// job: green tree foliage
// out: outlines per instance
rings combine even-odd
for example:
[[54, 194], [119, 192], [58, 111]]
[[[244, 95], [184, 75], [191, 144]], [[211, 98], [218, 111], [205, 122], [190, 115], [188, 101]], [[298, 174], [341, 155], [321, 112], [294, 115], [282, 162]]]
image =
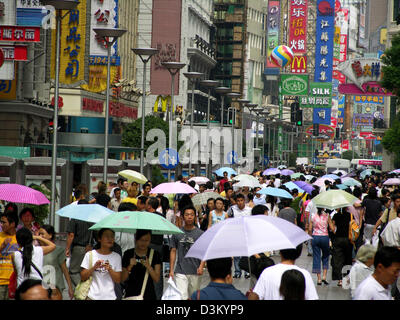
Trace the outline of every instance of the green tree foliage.
[[[381, 83], [382, 86], [400, 98], [400, 33], [394, 36], [391, 43], [391, 47], [387, 49], [381, 59], [385, 66], [382, 66], [383, 77]], [[381, 143], [385, 149], [394, 154], [395, 158], [394, 163], [396, 167], [400, 166], [400, 116], [398, 113], [390, 128], [386, 131]]]
[[[353, 151], [351, 150], [347, 150], [342, 153], [342, 159], [346, 159], [351, 161], [353, 158]], [[359, 157], [359, 156], [355, 151], [354, 153], [354, 159], [358, 159]]]
[[[27, 204], [23, 206], [32, 208], [33, 211], [35, 216], [35, 220], [39, 225], [43, 225], [48, 216], [49, 212], [49, 206], [48, 204], [44, 205], [37, 205]], [[30, 184], [29, 187], [36, 190], [42, 192], [50, 201], [51, 193], [44, 185], [40, 186], [36, 184]]]
[[381, 83], [382, 86], [400, 98], [400, 34], [396, 34], [393, 38], [391, 43], [391, 47], [387, 49], [381, 59], [383, 63], [382, 70], [383, 75]]
[[395, 155], [394, 166], [397, 167], [395, 168], [400, 167], [400, 114], [398, 114], [390, 129], [387, 130], [382, 140], [382, 144], [384, 148]]
[[[142, 118], [138, 118], [133, 122], [129, 124], [124, 128], [122, 136], [122, 145], [128, 147], [137, 148], [141, 148], [141, 138]], [[145, 116], [145, 136], [149, 130], [156, 128], [163, 130], [166, 136], [167, 142], [166, 140], [168, 146], [168, 138], [169, 128], [168, 123], [159, 117], [151, 115]], [[145, 140], [145, 151], [154, 142], [150, 142]], [[140, 154], [140, 151], [137, 153]]]

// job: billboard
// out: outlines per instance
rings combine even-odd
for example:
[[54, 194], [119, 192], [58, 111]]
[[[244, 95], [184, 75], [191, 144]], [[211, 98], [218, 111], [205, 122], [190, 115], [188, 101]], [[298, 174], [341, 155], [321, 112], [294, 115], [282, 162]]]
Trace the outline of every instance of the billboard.
[[[151, 75], [150, 90], [153, 95], [171, 95], [171, 77], [168, 70], [162, 66], [161, 62], [174, 61], [180, 61], [181, 18], [181, 11], [182, 9], [180, 0], [172, 0], [168, 1], [158, 0], [153, 0], [153, 13], [152, 34], [151, 47], [159, 49], [158, 53], [151, 58]], [[180, 72], [175, 77], [175, 95], [179, 95], [179, 80]]]
[[[80, 1], [75, 10], [70, 10], [68, 15], [61, 21], [61, 36], [60, 40], [61, 44], [60, 49], [60, 84], [73, 87], [85, 82], [87, 75], [88, 60], [86, 56], [87, 22], [87, 5], [86, 1]], [[52, 57], [51, 78], [54, 79], [55, 77], [56, 30], [52, 30], [52, 49], [51, 47]], [[62, 15], [66, 14], [69, 10], [62, 10]]]
[[307, 73], [307, 56], [305, 55], [303, 56], [294, 56], [291, 66], [291, 73], [299, 74], [303, 73]]
[[313, 111], [313, 123], [323, 124], [327, 125], [331, 125], [331, 108], [314, 108]]
[[42, 26], [43, 18], [47, 15], [47, 11], [45, 7], [41, 5], [39, 0], [16, 0], [16, 25], [21, 26]]
[[314, 82], [332, 82], [333, 60], [333, 50], [334, 30], [335, 8], [335, 0], [317, 0], [317, 10], [316, 29], [315, 64]]
[[332, 108], [332, 83], [310, 82], [310, 92], [309, 96], [301, 97], [300, 102], [301, 107], [306, 108]]
[[284, 95], [290, 95], [295, 96], [308, 95], [308, 75], [300, 75], [282, 74], [281, 77], [281, 86], [282, 90], [281, 94]]
[[270, 56], [274, 48], [279, 45], [280, 23], [280, 13], [281, 15], [280, 1], [268, 1], [267, 28], [267, 57], [266, 66], [263, 74], [279, 74], [279, 68], [274, 64], [270, 60]]
[[292, 61], [291, 72], [294, 73], [307, 73], [307, 58], [306, 54], [307, 44], [307, 32], [308, 10], [308, 0], [304, 0], [302, 1], [290, 1], [289, 10], [289, 39], [288, 43], [294, 54], [296, 58]]

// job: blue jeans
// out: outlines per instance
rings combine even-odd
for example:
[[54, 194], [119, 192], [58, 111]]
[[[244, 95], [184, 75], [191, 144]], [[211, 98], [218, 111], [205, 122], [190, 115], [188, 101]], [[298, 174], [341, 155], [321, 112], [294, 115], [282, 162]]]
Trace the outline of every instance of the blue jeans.
[[[324, 270], [327, 270], [329, 265], [329, 256], [330, 252], [329, 247], [329, 236], [317, 236], [313, 235], [312, 243], [313, 253], [313, 260], [312, 273], [315, 273], [320, 274], [321, 272], [321, 259], [322, 261], [322, 266]], [[321, 255], [321, 250], [322, 252], [322, 258]]]

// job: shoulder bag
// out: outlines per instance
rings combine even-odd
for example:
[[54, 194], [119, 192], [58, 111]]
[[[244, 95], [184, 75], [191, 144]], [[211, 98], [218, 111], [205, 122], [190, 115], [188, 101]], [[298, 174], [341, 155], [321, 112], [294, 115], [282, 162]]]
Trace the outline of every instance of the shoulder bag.
[[[86, 299], [88, 295], [93, 278], [93, 276], [90, 276], [87, 280], [83, 281], [79, 281], [81, 282], [76, 286], [74, 293], [74, 298], [77, 300], [86, 300]], [[92, 268], [93, 252], [92, 250], [89, 254], [89, 268]]]
[[349, 239], [352, 244], [355, 244], [355, 242], [358, 238], [360, 234], [360, 228], [357, 223], [354, 219], [352, 214], [350, 213], [349, 231]]
[[[147, 270], [144, 278], [140, 295], [136, 296], [133, 296], [122, 299], [124, 300], [144, 300], [144, 294], [147, 284], [148, 277], [149, 275], [149, 271]], [[151, 265], [154, 252], [154, 249], [151, 249], [150, 253], [149, 262], [150, 267]]]

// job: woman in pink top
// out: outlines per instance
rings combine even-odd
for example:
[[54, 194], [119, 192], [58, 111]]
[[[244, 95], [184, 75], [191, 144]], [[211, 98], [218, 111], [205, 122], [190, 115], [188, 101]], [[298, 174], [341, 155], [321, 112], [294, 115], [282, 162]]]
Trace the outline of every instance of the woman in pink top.
[[[330, 284], [326, 281], [326, 277], [329, 263], [329, 245], [328, 224], [333, 232], [334, 227], [329, 214], [325, 212], [323, 208], [318, 208], [318, 212], [312, 215], [310, 220], [309, 229], [309, 234], [312, 234], [313, 262], [312, 273], [317, 273], [317, 285], [321, 285], [323, 281], [323, 283], [327, 285]], [[321, 262], [322, 260], [323, 273], [322, 282], [321, 279]]]

